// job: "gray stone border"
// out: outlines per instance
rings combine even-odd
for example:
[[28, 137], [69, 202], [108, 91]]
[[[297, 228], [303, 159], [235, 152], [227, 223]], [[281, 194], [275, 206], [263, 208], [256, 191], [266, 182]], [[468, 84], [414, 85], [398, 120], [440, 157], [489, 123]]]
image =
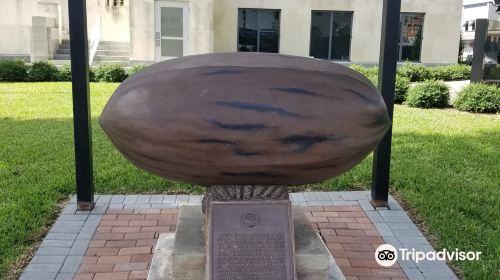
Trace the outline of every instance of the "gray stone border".
[[[72, 198], [52, 227], [29, 264], [20, 278], [21, 280], [42, 279], [51, 279], [60, 280], [73, 279], [78, 271], [82, 259], [103, 216], [107, 209], [140, 209], [163, 208], [177, 208], [182, 204], [201, 205], [202, 195], [95, 195], [96, 205], [92, 211], [76, 211], [76, 197]], [[411, 220], [403, 209], [393, 197], [389, 197], [389, 208], [375, 208], [369, 203], [370, 197], [370, 191], [342, 191], [340, 192], [313, 192], [291, 193], [290, 198], [295, 205], [315, 207], [326, 206], [361, 206], [386, 243], [390, 244], [398, 249], [403, 248], [430, 251], [435, 250]], [[458, 279], [444, 261], [428, 261], [418, 262], [397, 260], [409, 280], [433, 279], [437, 280], [446, 279]]]

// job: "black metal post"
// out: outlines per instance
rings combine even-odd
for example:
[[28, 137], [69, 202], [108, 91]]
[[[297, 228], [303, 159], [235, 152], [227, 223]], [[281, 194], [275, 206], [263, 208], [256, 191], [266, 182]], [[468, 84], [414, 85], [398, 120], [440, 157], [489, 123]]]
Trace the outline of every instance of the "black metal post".
[[[379, 68], [378, 86], [387, 107], [391, 122], [393, 119], [394, 97], [397, 63], [397, 59], [398, 33], [400, 17], [401, 0], [383, 0], [383, 7], [382, 30], [381, 38]], [[389, 181], [392, 131], [392, 126], [377, 147], [374, 153], [372, 181], [371, 202], [375, 207], [386, 207], [388, 204]]]
[[484, 59], [486, 42], [487, 38], [488, 26], [488, 19], [476, 19], [475, 24], [475, 33], [473, 51], [472, 65], [471, 74], [471, 82], [479, 82], [483, 79], [484, 67]]
[[92, 146], [91, 123], [89, 91], [89, 75], [88, 52], [87, 27], [86, 0], [68, 0], [70, 39], [73, 107], [76, 176], [77, 202], [79, 210], [89, 210], [93, 208], [94, 204], [94, 198]]

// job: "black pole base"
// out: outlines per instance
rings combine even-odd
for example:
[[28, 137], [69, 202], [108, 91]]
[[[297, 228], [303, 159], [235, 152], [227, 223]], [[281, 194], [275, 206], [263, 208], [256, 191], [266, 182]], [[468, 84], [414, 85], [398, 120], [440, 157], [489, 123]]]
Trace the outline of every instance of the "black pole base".
[[371, 200], [370, 203], [371, 203], [373, 207], [377, 208], [378, 207], [388, 207], [388, 202], [385, 200]]
[[95, 203], [93, 202], [86, 202], [81, 201], [77, 202], [77, 210], [80, 211], [89, 211], [93, 209], [95, 205]]

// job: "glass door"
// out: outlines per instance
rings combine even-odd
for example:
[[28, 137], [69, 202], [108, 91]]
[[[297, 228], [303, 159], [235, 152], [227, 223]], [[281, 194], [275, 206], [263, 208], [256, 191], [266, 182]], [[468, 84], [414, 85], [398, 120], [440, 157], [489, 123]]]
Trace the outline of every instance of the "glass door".
[[188, 37], [188, 2], [155, 1], [155, 43], [156, 61], [180, 57], [187, 55]]

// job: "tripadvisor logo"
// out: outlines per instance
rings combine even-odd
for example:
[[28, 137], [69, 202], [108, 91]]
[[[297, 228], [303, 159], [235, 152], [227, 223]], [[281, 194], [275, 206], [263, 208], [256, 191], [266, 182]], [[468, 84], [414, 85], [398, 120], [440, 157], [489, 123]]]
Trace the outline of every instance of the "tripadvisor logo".
[[398, 259], [405, 261], [406, 260], [411, 260], [417, 263], [424, 260], [435, 261], [435, 260], [442, 261], [463, 261], [467, 260], [471, 261], [480, 259], [481, 252], [476, 252], [472, 251], [466, 252], [455, 249], [453, 252], [446, 249], [439, 251], [430, 251], [426, 252], [422, 251], [418, 251], [414, 249], [401, 248], [398, 250], [393, 246], [389, 244], [381, 244], [375, 252], [375, 259], [379, 265], [386, 267], [394, 265]]

